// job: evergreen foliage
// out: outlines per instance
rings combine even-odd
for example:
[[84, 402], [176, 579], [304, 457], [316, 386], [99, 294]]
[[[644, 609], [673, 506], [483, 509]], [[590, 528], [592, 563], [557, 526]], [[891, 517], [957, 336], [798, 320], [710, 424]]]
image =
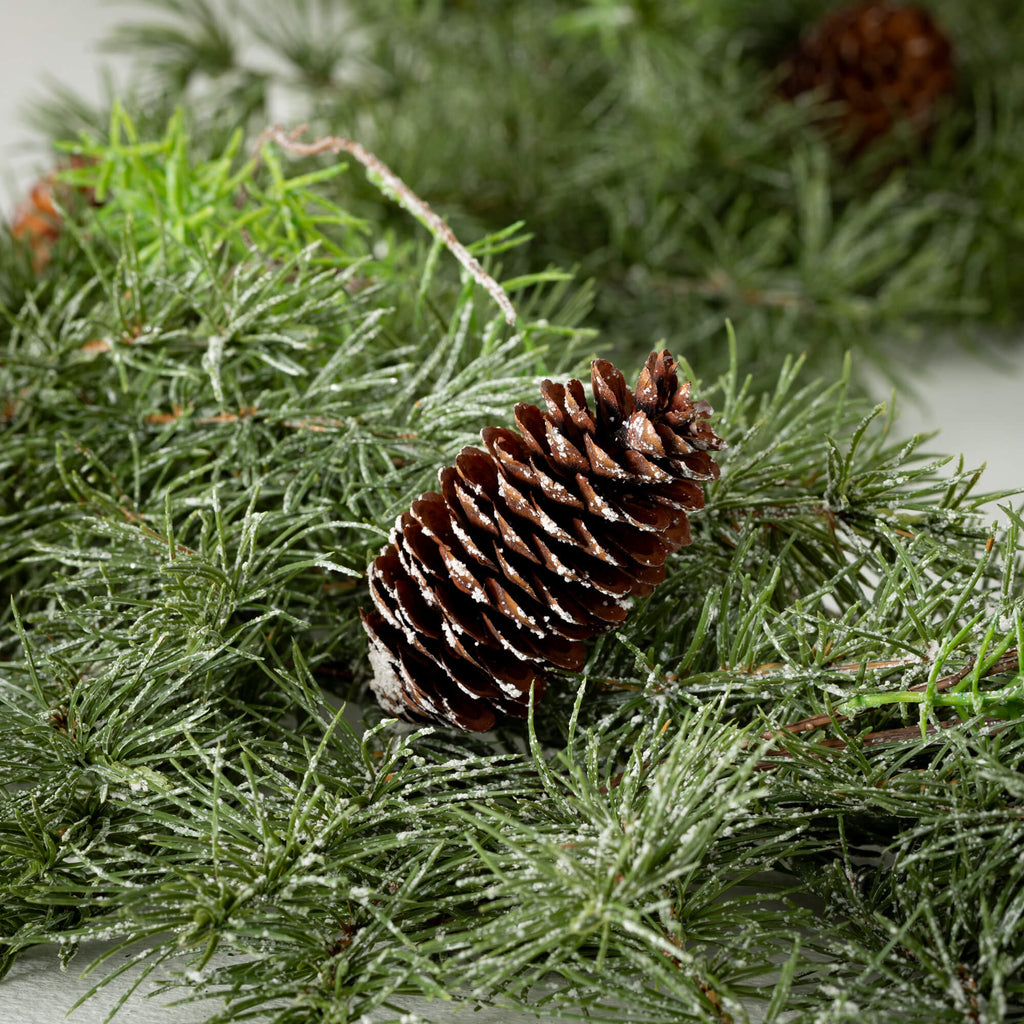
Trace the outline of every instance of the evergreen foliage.
[[[391, 59], [420, 72], [420, 98], [384, 60], [373, 6], [354, 4], [334, 35], [320, 22], [334, 6], [295, 0], [249, 26], [287, 56], [313, 123], [350, 131], [446, 213], [519, 309], [515, 327], [442, 246], [353, 168], [249, 146], [266, 125], [269, 72], [247, 70], [204, 0], [158, 0], [192, 28], [121, 37], [162, 53], [160, 78], [214, 76], [219, 91], [174, 114], [156, 102], [139, 118], [119, 107], [66, 148], [87, 159], [62, 179], [96, 191], [97, 205], [68, 202], [63, 232], [43, 273], [9, 234], [0, 243], [0, 881], [0, 970], [27, 947], [55, 941], [65, 961], [89, 937], [122, 940], [94, 970], [104, 986], [122, 949], [166, 983], [167, 998], [211, 999], [209, 1021], [445, 1021], [456, 1002], [607, 1021], [999, 1021], [1024, 1017], [1022, 516], [1007, 503], [1005, 527], [985, 522], [977, 472], [898, 437], [889, 408], [871, 406], [853, 385], [851, 363], [819, 380], [825, 345], [860, 344], [939, 305], [1015, 315], [992, 270], [1019, 242], [1019, 194], [981, 191], [960, 229], [971, 273], [949, 256], [948, 210], [924, 185], [940, 168], [915, 164], [866, 201], [853, 192], [862, 167], [828, 199], [834, 168], [816, 137], [801, 131], [799, 153], [766, 158], [808, 111], [774, 106], [749, 134], [721, 112], [765, 107], [730, 77], [772, 34], [744, 5], [569, 5], [550, 25], [521, 5], [499, 5], [488, 51], [472, 4], [395, 4]], [[397, 725], [367, 700], [362, 575], [394, 518], [486, 424], [508, 424], [514, 401], [536, 401], [538, 380], [580, 373], [605, 342], [583, 323], [611, 324], [620, 366], [664, 332], [730, 444], [687, 548], [670, 560], [668, 580], [594, 647], [585, 672], [551, 688], [536, 716], [480, 737]], [[804, 161], [799, 194], [820, 213], [798, 248], [819, 269], [836, 256], [827, 299], [808, 310], [721, 301], [694, 288], [668, 302], [615, 249], [630, 233], [663, 232], [665, 261], [687, 215], [731, 235], [683, 275], [699, 283], [729, 251], [765, 289], [806, 286], [784, 252], [786, 172]], [[723, 101], [706, 109], [671, 91], [664, 110], [647, 95], [652, 144], [675, 147], [681, 123], [734, 174], [707, 173], [698, 198], [645, 221], [671, 163], [644, 158], [623, 96], [638, 105], [668, 67]], [[525, 55], [542, 37], [559, 52], [558, 88], [605, 97], [571, 136]], [[489, 65], [505, 73], [506, 116], [471, 117], [478, 96], [447, 78]], [[455, 159], [426, 102], [445, 94], [457, 122], [474, 124]], [[587, 261], [599, 302], [557, 270], [530, 271], [549, 257]], [[680, 71], [665, 44], [669, 7], [695, 45]], [[577, 167], [554, 152], [591, 132], [601, 138]], [[989, 178], [978, 130], [959, 158]], [[458, 44], [467, 66], [430, 63], [431, 48]], [[698, 180], [697, 155], [678, 172], [681, 197]], [[493, 181], [521, 188], [476, 209]], [[745, 174], [757, 192], [715, 204]], [[610, 68], [632, 81], [593, 90]], [[992, 124], [992, 146], [1018, 146]], [[526, 214], [535, 244], [510, 224]], [[638, 217], [614, 236], [610, 216]], [[410, 1018], [408, 998], [433, 999]]]
[[[498, 4], [474, 0], [386, 3], [369, 0], [251, 0], [228, 12], [212, 0], [148, 0], [155, 13], [119, 28], [109, 45], [134, 57], [141, 69], [133, 111], [162, 123], [183, 87], [197, 104], [215, 106], [224, 125], [309, 122], [315, 135], [338, 134], [358, 139], [415, 186], [463, 237], [481, 237], [522, 219], [536, 240], [514, 265], [521, 272], [545, 263], [574, 268], [599, 284], [593, 319], [636, 362], [667, 338], [686, 336], [689, 355], [712, 377], [727, 365], [719, 327], [727, 316], [735, 323], [743, 368], [769, 387], [783, 355], [807, 354], [809, 371], [830, 372], [845, 350], [859, 349], [897, 374], [931, 345], [935, 336], [978, 322], [1019, 326], [1024, 308], [1024, 211], [1020, 179], [1024, 78], [1019, 57], [1024, 15], [1016, 0], [932, 0], [929, 6], [954, 44], [958, 88], [923, 147], [912, 133], [897, 131], [857, 159], [817, 127], [823, 118], [811, 95], [792, 103], [779, 99], [780, 65], [805, 29], [836, 4], [823, 0], [651, 3], [646, 0], [563, 0], [542, 4]], [[81, 123], [51, 112], [41, 121], [64, 138]], [[223, 140], [205, 118], [200, 144], [213, 153]], [[388, 223], [402, 231], [408, 226], [388, 212]]]

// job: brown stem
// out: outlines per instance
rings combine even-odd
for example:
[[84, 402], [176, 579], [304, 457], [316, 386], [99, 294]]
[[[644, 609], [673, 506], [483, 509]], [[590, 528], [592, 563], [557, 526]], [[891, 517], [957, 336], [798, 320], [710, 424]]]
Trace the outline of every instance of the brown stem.
[[[919, 738], [922, 733], [920, 726], [911, 726], [884, 730], [868, 733], [858, 738], [857, 743], [862, 747], [883, 745], [902, 742]], [[926, 725], [924, 735], [934, 735], [942, 730], [965, 724], [959, 721], [950, 721]], [[849, 741], [835, 737], [822, 740], [818, 746], [836, 750], [846, 750], [850, 746]], [[1005, 724], [1001, 719], [985, 718], [983, 722], [989, 735], [995, 735]], [[789, 751], [778, 749], [768, 751], [768, 757], [782, 759], [792, 756]], [[767, 760], [758, 763], [757, 770], [764, 770], [776, 767], [779, 761]]]
[[[762, 736], [766, 739], [771, 739], [783, 733], [798, 734], [829, 725], [847, 721], [852, 716], [842, 715], [819, 714], [784, 726], [779, 730], [765, 732]], [[908, 688], [908, 692], [923, 692], [933, 688], [938, 691], [947, 691], [967, 677], [972, 672], [976, 659], [972, 656], [966, 665], [957, 672], [941, 677], [933, 683], [916, 684]], [[1010, 671], [1018, 665], [1019, 661], [1017, 648], [1012, 648], [981, 673], [982, 678]], [[867, 663], [864, 668], [889, 667], [897, 667], [910, 662], [895, 661]], [[840, 671], [846, 666], [837, 666]]]

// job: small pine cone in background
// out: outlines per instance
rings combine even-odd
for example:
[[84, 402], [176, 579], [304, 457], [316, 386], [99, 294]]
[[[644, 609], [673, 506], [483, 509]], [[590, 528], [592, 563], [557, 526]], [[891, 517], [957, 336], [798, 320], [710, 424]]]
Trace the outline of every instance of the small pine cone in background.
[[500, 714], [526, 717], [531, 686], [539, 700], [551, 668], [578, 672], [585, 662], [584, 640], [613, 628], [625, 619], [633, 597], [647, 596], [664, 577], [666, 557], [690, 542], [687, 512], [704, 507], [703, 481], [717, 478], [719, 469], [709, 452], [726, 447], [708, 423], [711, 407], [690, 397], [690, 382], [679, 383], [673, 358], [667, 351], [650, 355], [633, 393], [618, 368], [602, 358], [592, 362], [590, 381], [596, 408], [592, 413], [580, 380], [563, 385], [545, 380], [540, 388], [548, 410], [521, 403], [513, 409], [517, 431], [491, 426], [482, 432], [483, 448], [467, 447], [440, 475], [440, 492], [426, 492], [398, 519], [388, 544], [367, 571], [374, 609], [363, 613], [374, 676], [371, 687], [385, 711], [410, 721], [438, 723], [476, 731], [490, 729]]
[[937, 100], [953, 91], [954, 79], [953, 51], [950, 42], [931, 15], [920, 6], [871, 1], [835, 10], [812, 28], [786, 66], [782, 92], [790, 98], [813, 89], [821, 90], [823, 102], [844, 104], [838, 126], [859, 150], [889, 131], [896, 122], [906, 123], [920, 136], [931, 126]]

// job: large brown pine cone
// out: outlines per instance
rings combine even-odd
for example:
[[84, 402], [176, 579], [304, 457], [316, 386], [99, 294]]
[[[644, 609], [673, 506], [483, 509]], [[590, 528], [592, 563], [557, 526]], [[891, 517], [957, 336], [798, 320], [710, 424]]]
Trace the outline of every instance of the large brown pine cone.
[[936, 101], [952, 91], [954, 80], [953, 50], [950, 42], [931, 15], [920, 6], [868, 1], [831, 12], [804, 37], [796, 54], [788, 64], [782, 92], [791, 97], [812, 89], [821, 90], [823, 102], [838, 102], [844, 106], [839, 118], [841, 132], [861, 148], [887, 132], [899, 120], [922, 134], [931, 124]]
[[560, 384], [545, 380], [540, 388], [548, 410], [521, 403], [513, 411], [518, 432], [493, 426], [482, 431], [483, 449], [468, 446], [440, 475], [440, 492], [425, 493], [397, 520], [388, 544], [367, 571], [374, 609], [363, 613], [374, 674], [371, 686], [383, 708], [401, 718], [480, 731], [492, 727], [498, 714], [526, 716], [531, 686], [540, 698], [551, 667], [576, 672], [585, 664], [585, 640], [624, 621], [634, 596], [646, 596], [664, 578], [666, 557], [690, 541], [687, 513], [704, 506], [703, 481], [718, 478], [718, 467], [708, 452], [726, 447], [709, 425], [710, 406], [691, 400], [689, 382], [679, 383], [673, 359], [666, 351], [650, 355], [633, 393], [616, 367], [602, 358], [591, 363], [591, 383], [596, 409], [591, 412], [580, 380]]

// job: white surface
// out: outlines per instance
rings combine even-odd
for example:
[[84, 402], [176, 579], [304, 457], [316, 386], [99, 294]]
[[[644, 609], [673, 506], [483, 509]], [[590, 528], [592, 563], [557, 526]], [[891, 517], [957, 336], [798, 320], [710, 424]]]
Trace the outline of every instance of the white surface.
[[[101, 63], [97, 58], [96, 47], [113, 26], [123, 20], [130, 5], [102, 0], [0, 0], [0, 203], [5, 210], [10, 210], [15, 185], [19, 192], [32, 181], [36, 171], [46, 166], [37, 141], [19, 119], [30, 102], [46, 96], [48, 82], [55, 81], [75, 87], [87, 101], [97, 101], [102, 95]], [[115, 68], [118, 62], [105, 57], [102, 64]]]
[[[6, 979], [0, 983], [0, 1024], [100, 1024], [132, 983], [130, 971], [118, 978], [67, 1017], [71, 1007], [103, 976], [119, 967], [133, 956], [132, 950], [119, 952], [99, 968], [95, 974], [82, 978], [81, 973], [105, 948], [102, 943], [92, 943], [84, 945], [66, 971], [60, 971], [55, 946], [29, 951], [15, 963]], [[158, 996], [146, 996], [146, 986], [132, 994], [114, 1019], [114, 1024], [198, 1024], [220, 1008], [218, 1001], [173, 1005], [185, 993], [180, 989]], [[403, 1009], [422, 1014], [429, 1020], [442, 1020], [449, 1024], [538, 1024], [537, 1017], [493, 1009], [456, 1008], [437, 1000], [431, 1002], [410, 998], [395, 1000]], [[210, 959], [209, 970], [230, 964], [233, 956], [216, 954]], [[365, 1024], [395, 1018], [393, 1011], [379, 1011], [365, 1020]], [[267, 1020], [262, 1018], [247, 1018], [254, 1024]], [[153, 980], [168, 976], [156, 971]]]
[[[47, 75], [77, 88], [87, 99], [96, 100], [101, 94], [95, 45], [130, 9], [132, 4], [111, 4], [95, 0], [0, 0], [0, 205], [10, 210], [12, 177], [19, 194], [46, 163], [37, 150], [34, 154], [24, 145], [32, 136], [17, 120], [26, 103], [43, 93]], [[952, 350], [940, 351], [917, 375], [919, 394], [928, 400], [926, 406], [903, 401], [900, 434], [941, 429], [942, 434], [929, 446], [932, 451], [964, 452], [971, 467], [987, 461], [989, 469], [981, 485], [987, 491], [1024, 485], [1024, 460], [1021, 456], [1024, 433], [1024, 341], [1017, 350], [1008, 352], [1003, 366], [985, 365], [976, 358]], [[59, 971], [52, 947], [31, 953], [19, 960], [0, 987], [0, 1024], [58, 1024], [94, 980], [79, 977], [99, 948], [84, 949], [66, 972]], [[135, 1024], [188, 1024], [205, 1016], [199, 1008], [165, 1008], [160, 1001], [134, 998], [119, 1019]], [[72, 1014], [70, 1024], [100, 1024], [121, 990], [116, 985]], [[510, 1015], [480, 1013], [450, 1015], [451, 1021], [472, 1019], [476, 1024], [511, 1023]]]
[[[914, 396], [897, 395], [897, 440], [919, 433], [939, 432], [921, 450], [936, 455], [963, 455], [965, 470], [986, 467], [974, 493], [1024, 490], [1024, 335], [1015, 343], [997, 347], [978, 345], [979, 351], [969, 352], [950, 342], [936, 342], [931, 354], [913, 370]], [[1024, 495], [1004, 498], [985, 507], [994, 520], [1005, 521], [997, 506], [1010, 505], [1019, 511]], [[878, 381], [875, 387], [879, 400], [890, 400], [890, 387]], [[948, 468], [949, 472], [956, 468], [956, 459]]]
[[[16, 961], [8, 976], [0, 985], [0, 1024], [56, 1024], [67, 1021], [71, 1024], [97, 1024], [103, 1020], [131, 984], [127, 975], [117, 979], [70, 1016], [66, 1016], [76, 1001], [82, 997], [106, 974], [125, 963], [132, 955], [131, 951], [118, 953], [92, 975], [82, 978], [82, 972], [105, 948], [101, 943], [84, 945], [66, 971], [61, 971], [54, 946], [44, 947], [30, 951]], [[175, 996], [147, 998], [135, 992], [115, 1019], [130, 1024], [192, 1024], [203, 1020], [218, 1008], [216, 1003], [199, 1004], [169, 1007]], [[223, 957], [217, 965], [227, 962]]]

